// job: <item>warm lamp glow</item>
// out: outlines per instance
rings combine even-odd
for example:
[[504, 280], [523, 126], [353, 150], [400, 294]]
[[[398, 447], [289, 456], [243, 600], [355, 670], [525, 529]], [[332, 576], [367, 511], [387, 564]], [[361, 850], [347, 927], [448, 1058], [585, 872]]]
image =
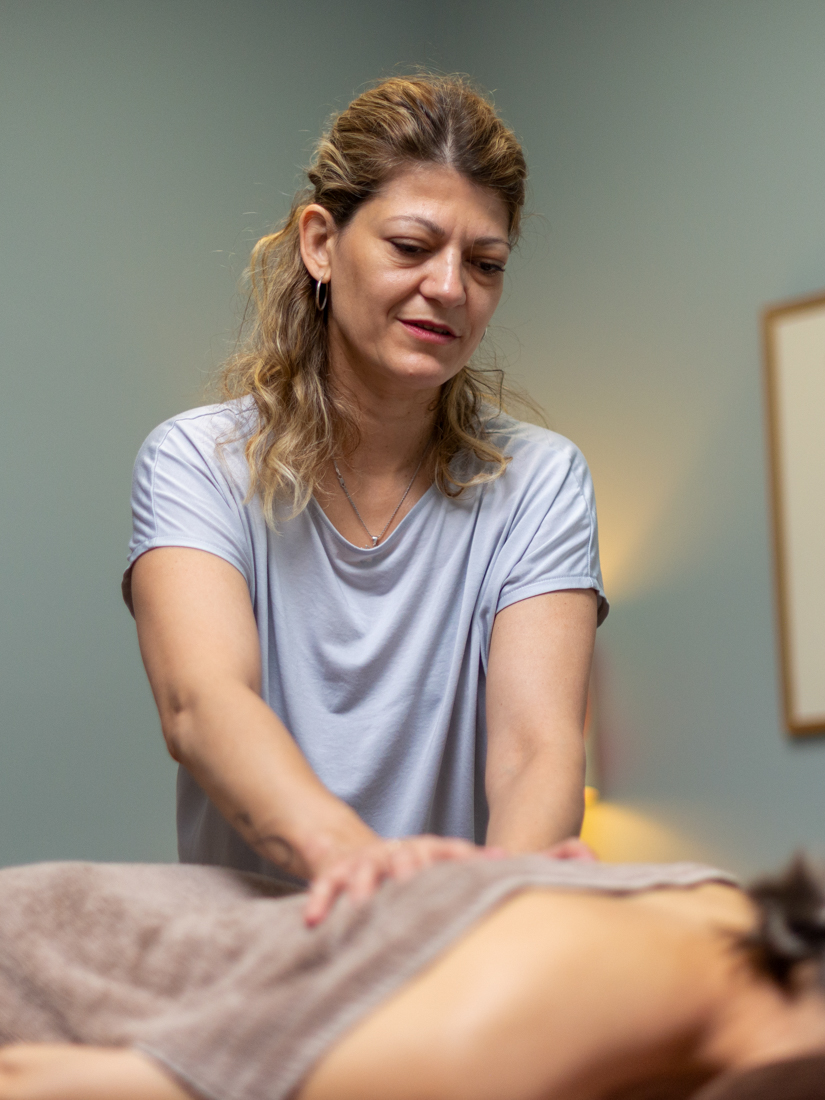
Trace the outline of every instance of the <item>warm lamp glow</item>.
[[585, 815], [580, 838], [590, 846], [600, 859], [607, 862], [666, 862], [689, 859], [702, 859], [702, 854], [695, 842], [649, 816], [625, 805], [600, 800], [598, 792], [594, 787], [585, 787]]
[[[659, 425], [657, 436], [654, 421], [648, 423], [634, 451], [626, 419], [614, 414], [613, 433], [621, 425], [621, 438], [603, 437], [599, 447], [589, 455], [598, 501], [601, 562], [607, 596], [615, 605], [660, 587], [689, 567], [702, 550], [707, 532], [702, 522], [697, 522], [697, 510], [684, 508], [685, 495], [694, 482], [706, 451], [706, 444], [714, 426], [705, 413], [684, 417], [682, 427], [668, 420]], [[705, 516], [704, 525], [712, 521]]]

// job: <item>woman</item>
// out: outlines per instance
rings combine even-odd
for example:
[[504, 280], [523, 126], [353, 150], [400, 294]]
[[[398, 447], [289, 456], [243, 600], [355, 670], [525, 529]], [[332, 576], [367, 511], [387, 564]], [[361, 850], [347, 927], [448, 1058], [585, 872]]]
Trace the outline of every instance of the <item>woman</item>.
[[207, 867], [48, 864], [0, 871], [0, 1043], [18, 1040], [0, 1050], [0, 1100], [385, 1100], [719, 1100], [821, 1100], [825, 1095], [825, 1001], [823, 975], [825, 892], [822, 878], [800, 865], [744, 894], [724, 873], [692, 865], [603, 865], [532, 857], [429, 867], [408, 883], [386, 883], [365, 907], [341, 902], [320, 928], [303, 925], [300, 897], [279, 898], [272, 879]]
[[484, 374], [469, 366], [501, 296], [505, 263], [518, 236], [526, 170], [520, 146], [486, 101], [459, 79], [390, 79], [355, 100], [320, 142], [309, 176], [311, 189], [297, 197], [284, 229], [258, 242], [251, 262], [254, 320], [246, 343], [225, 370], [226, 403], [178, 416], [152, 432], [137, 460], [133, 495], [134, 531], [125, 586], [170, 753], [179, 762], [178, 821], [181, 859], [313, 880], [307, 920], [320, 920], [341, 890], [365, 897], [382, 877], [406, 877], [431, 861], [477, 858], [474, 841], [515, 852], [538, 851], [579, 831], [583, 808], [583, 717], [595, 626], [604, 613], [592, 487], [584, 460], [568, 440], [501, 415]]

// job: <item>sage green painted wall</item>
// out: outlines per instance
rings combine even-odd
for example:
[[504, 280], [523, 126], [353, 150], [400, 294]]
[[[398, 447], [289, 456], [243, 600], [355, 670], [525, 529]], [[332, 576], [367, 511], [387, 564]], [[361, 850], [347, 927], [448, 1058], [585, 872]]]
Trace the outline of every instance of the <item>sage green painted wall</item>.
[[601, 522], [605, 577], [614, 607], [598, 641], [604, 787], [611, 798], [629, 803], [684, 834], [687, 848], [748, 871], [783, 858], [796, 844], [825, 848], [825, 739], [791, 743], [781, 725], [774, 621], [758, 315], [764, 304], [825, 289], [825, 4], [800, 0], [573, 0], [501, 4], [481, 1], [446, 5], [440, 38], [447, 67], [468, 68], [487, 87], [525, 142], [532, 173], [533, 220], [512, 274], [496, 337], [516, 362], [517, 372], [548, 410], [551, 423], [582, 446], [593, 470]]
[[419, 9], [415, 4], [182, 0], [22, 0], [0, 4], [0, 501], [0, 864], [53, 858], [174, 859], [174, 768], [167, 759], [129, 616], [120, 600], [119, 584], [130, 527], [128, 502], [132, 461], [141, 441], [158, 421], [198, 402], [206, 376], [223, 356], [237, 319], [236, 287], [252, 241], [284, 214], [312, 142], [327, 115], [380, 73], [422, 60]]

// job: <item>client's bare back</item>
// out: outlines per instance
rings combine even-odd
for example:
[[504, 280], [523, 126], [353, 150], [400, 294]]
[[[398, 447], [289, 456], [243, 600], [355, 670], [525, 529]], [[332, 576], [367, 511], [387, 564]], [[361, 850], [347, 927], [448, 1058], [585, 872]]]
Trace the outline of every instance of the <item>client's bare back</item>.
[[601, 1097], [635, 1079], [696, 1069], [696, 1055], [690, 1052], [674, 1067], [672, 1049], [703, 1026], [738, 961], [731, 955], [729, 933], [740, 934], [752, 924], [752, 910], [744, 894], [727, 886], [709, 886], [620, 897], [539, 889], [519, 894], [493, 912], [436, 962], [354, 1030], [323, 1059], [299, 1094], [300, 1100], [524, 1100]]

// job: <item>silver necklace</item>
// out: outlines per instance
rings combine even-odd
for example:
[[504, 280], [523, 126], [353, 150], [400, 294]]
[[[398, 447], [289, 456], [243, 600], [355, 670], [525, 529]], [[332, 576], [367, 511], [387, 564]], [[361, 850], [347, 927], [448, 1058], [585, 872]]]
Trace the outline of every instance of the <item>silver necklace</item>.
[[361, 525], [371, 540], [371, 546], [363, 547], [366, 549], [375, 548], [387, 532], [410, 491], [422, 466], [429, 447], [427, 447], [424, 452], [406, 489], [386, 525], [378, 535], [373, 535], [367, 527], [346, 485], [335, 459], [333, 457], [333, 466], [340, 485], [355, 514]]

